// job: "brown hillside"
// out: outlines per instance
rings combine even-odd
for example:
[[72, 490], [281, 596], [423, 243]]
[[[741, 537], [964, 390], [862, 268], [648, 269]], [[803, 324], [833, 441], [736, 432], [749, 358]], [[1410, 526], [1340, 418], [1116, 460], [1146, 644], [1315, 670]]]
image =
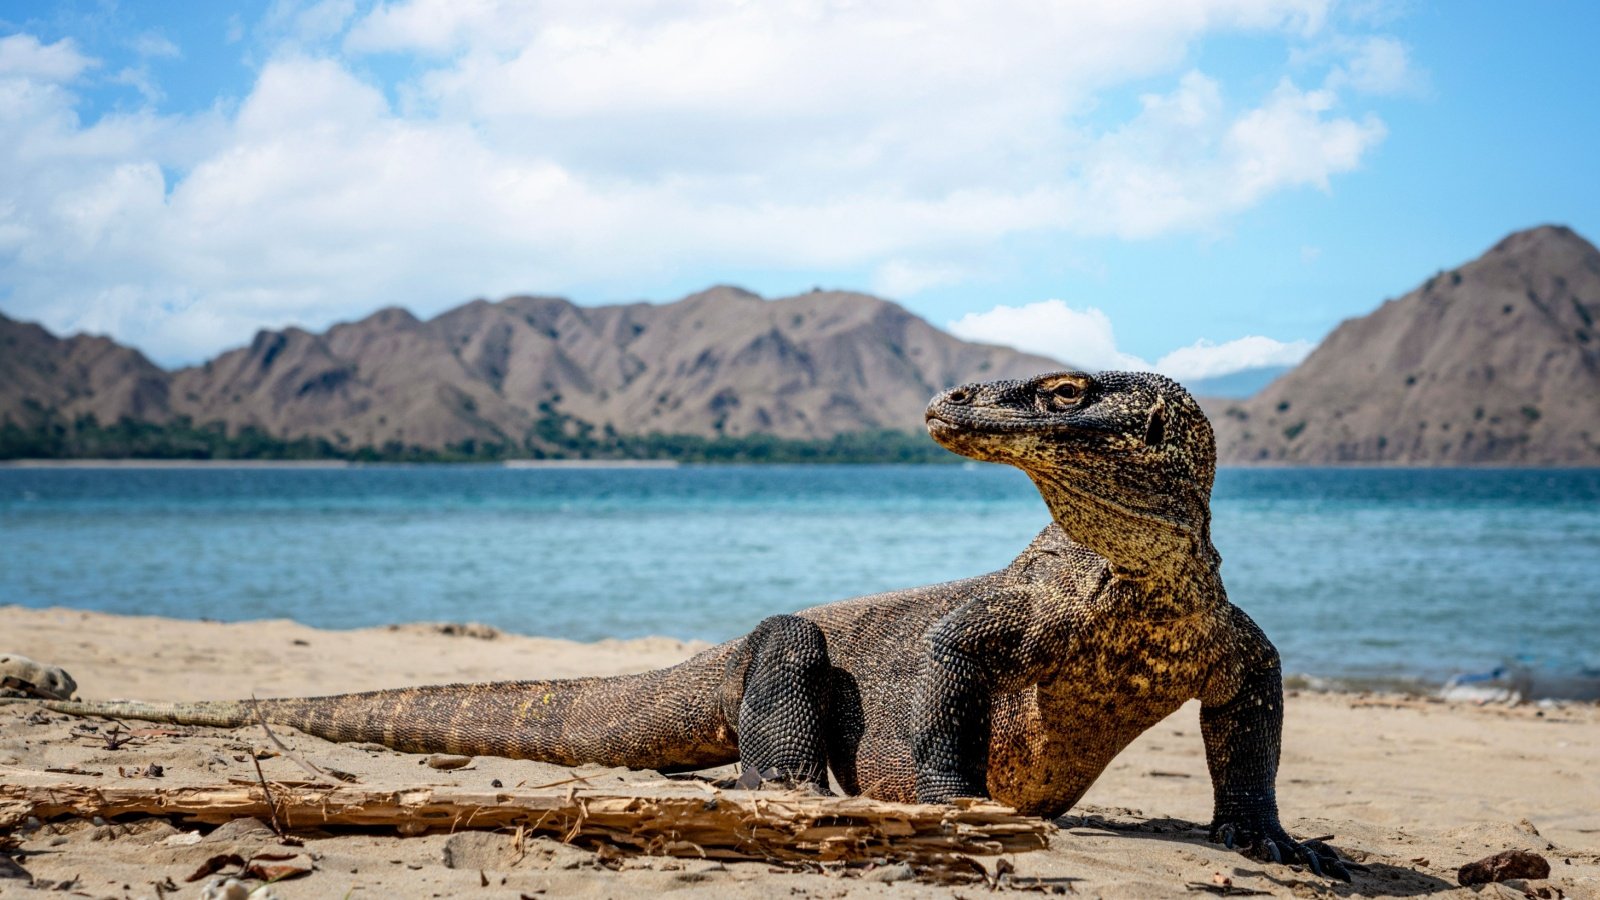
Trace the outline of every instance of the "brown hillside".
[[1221, 460], [1236, 463], [1269, 462], [1306, 464], [1379, 463], [1430, 465], [1600, 465], [1600, 250], [1566, 227], [1546, 226], [1511, 234], [1479, 258], [1451, 271], [1441, 272], [1404, 297], [1386, 302], [1372, 314], [1343, 322], [1304, 362], [1251, 399], [1228, 404], [1215, 416]]
[[[1064, 367], [1058, 362], [1006, 348], [962, 342], [888, 301], [856, 293], [819, 291], [772, 301], [733, 287], [716, 287], [673, 303], [583, 307], [555, 297], [513, 297], [497, 303], [476, 300], [424, 322], [395, 307], [317, 334], [296, 328], [259, 332], [250, 344], [168, 376], [136, 354], [101, 338], [55, 339], [39, 327], [5, 323], [24, 353], [8, 353], [0, 409], [21, 419], [24, 397], [61, 410], [94, 412], [104, 424], [123, 416], [161, 420], [180, 414], [200, 423], [221, 421], [236, 429], [251, 425], [279, 437], [325, 437], [352, 449], [391, 441], [438, 450], [467, 441], [520, 445], [541, 422], [564, 416], [624, 434], [679, 433], [707, 436], [763, 433], [792, 438], [820, 438], [878, 428], [917, 430], [929, 396], [964, 380], [1026, 375]], [[121, 364], [129, 383], [118, 383], [104, 361], [66, 379], [67, 359], [78, 359], [97, 347], [107, 359], [132, 359]], [[82, 398], [93, 395], [102, 402], [87, 407]]]
[[14, 321], [0, 314], [0, 423], [10, 422], [28, 429], [40, 424], [44, 410], [53, 410], [69, 421], [89, 415], [102, 422], [113, 422], [125, 417], [162, 423], [170, 418], [167, 374], [138, 352], [103, 337], [77, 335], [61, 340], [36, 324]]

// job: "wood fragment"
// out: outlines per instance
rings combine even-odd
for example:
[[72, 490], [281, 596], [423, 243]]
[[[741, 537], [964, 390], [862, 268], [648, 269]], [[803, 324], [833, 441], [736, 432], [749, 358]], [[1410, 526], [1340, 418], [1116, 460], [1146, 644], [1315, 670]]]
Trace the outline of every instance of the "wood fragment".
[[246, 785], [232, 783], [180, 786], [125, 783], [64, 782], [41, 772], [0, 766], [0, 830], [34, 816], [43, 819], [144, 814], [212, 824], [250, 816], [273, 820], [291, 831], [332, 827], [391, 828], [405, 835], [448, 831], [453, 828], [514, 829], [561, 838], [585, 847], [609, 847], [630, 853], [736, 860], [862, 861], [874, 858], [929, 859], [1022, 852], [1044, 848], [1055, 826], [988, 801], [951, 806], [886, 803], [865, 798], [737, 790], [720, 792], [713, 802], [693, 787], [652, 787], [630, 794], [627, 787], [550, 790], [506, 789], [495, 791], [436, 785], [393, 787], [275, 783]]

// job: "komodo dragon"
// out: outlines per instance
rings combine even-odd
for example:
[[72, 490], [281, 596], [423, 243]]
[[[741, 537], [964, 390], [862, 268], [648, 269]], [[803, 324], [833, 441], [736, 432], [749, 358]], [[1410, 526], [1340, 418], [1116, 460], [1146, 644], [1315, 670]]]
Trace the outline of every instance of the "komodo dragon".
[[1347, 863], [1321, 841], [1295, 842], [1280, 825], [1274, 791], [1284, 713], [1277, 651], [1251, 619], [1227, 600], [1208, 526], [1215, 455], [1212, 429], [1193, 397], [1169, 378], [1143, 373], [1062, 373], [953, 388], [931, 400], [925, 423], [935, 441], [966, 457], [1015, 465], [1035, 481], [1055, 520], [1001, 571], [959, 581], [856, 598], [765, 619], [750, 633], [666, 669], [628, 676], [420, 687], [312, 698], [165, 704], [44, 701], [59, 712], [227, 727], [250, 725], [258, 707], [265, 718], [332, 741], [377, 742], [396, 749], [675, 770], [743, 763], [744, 781], [785, 780], [825, 790], [830, 767], [842, 790], [888, 801], [939, 802], [986, 795], [1026, 813], [1054, 818], [1071, 807], [1124, 746], [1193, 697], [1202, 700], [1201, 727], [1215, 795], [1210, 837], [1262, 859], [1305, 862], [1313, 871], [1348, 880]]

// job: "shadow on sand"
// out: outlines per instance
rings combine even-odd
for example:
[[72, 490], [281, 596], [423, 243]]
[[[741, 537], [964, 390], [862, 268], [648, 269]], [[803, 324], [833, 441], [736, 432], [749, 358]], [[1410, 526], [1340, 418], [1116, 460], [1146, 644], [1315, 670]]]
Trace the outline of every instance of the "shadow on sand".
[[[1459, 886], [1415, 869], [1375, 862], [1363, 862], [1364, 871], [1352, 871], [1352, 883], [1327, 880], [1325, 885], [1340, 897], [1358, 897], [1378, 895], [1401, 897], [1421, 897], [1455, 889]], [[1067, 815], [1054, 820], [1056, 825], [1066, 831], [1084, 829], [1119, 837], [1213, 846], [1208, 840], [1206, 826], [1185, 820], [1169, 818], [1133, 819], [1109, 819], [1097, 814], [1079, 816]], [[1241, 855], [1240, 860], [1246, 864], [1233, 866], [1232, 875], [1238, 878], [1261, 878], [1290, 892], [1301, 878], [1285, 877], [1285, 867], [1273, 866], [1262, 868], [1249, 865], [1255, 861]], [[1232, 888], [1196, 883], [1190, 887], [1226, 896], [1248, 896], [1257, 892], [1245, 887], [1236, 886]]]

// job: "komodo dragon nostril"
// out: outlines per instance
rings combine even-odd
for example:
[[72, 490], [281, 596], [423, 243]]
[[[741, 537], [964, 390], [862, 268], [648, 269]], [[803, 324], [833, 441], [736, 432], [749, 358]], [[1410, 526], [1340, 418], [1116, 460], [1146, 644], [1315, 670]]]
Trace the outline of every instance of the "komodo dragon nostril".
[[946, 393], [945, 398], [948, 402], [956, 404], [964, 404], [968, 402], [971, 396], [969, 391], [964, 388], [955, 388]]

